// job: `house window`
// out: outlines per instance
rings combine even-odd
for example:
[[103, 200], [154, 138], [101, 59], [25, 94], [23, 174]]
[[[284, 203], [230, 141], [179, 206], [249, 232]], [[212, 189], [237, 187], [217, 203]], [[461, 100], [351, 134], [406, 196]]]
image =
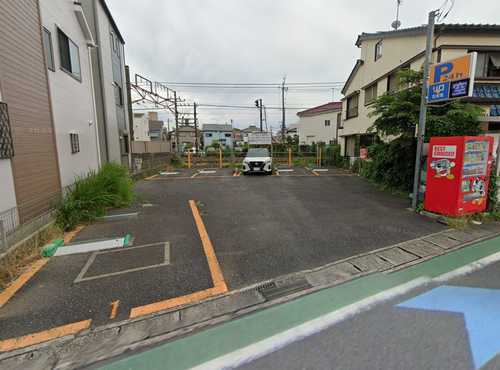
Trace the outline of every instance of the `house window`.
[[359, 116], [358, 115], [359, 95], [359, 91], [353, 95], [347, 98], [347, 108], [346, 117], [347, 119], [355, 117]]
[[397, 91], [399, 82], [398, 83], [398, 78], [396, 73], [391, 73], [387, 78], [387, 91], [389, 92], [393, 92]]
[[71, 151], [72, 154], [76, 154], [76, 153], [80, 152], [79, 139], [79, 135], [75, 133], [70, 133], [70, 137]]
[[374, 60], [376, 61], [382, 57], [383, 41], [382, 39], [375, 44], [375, 51]]
[[79, 54], [79, 50], [77, 45], [70, 39], [59, 29], [58, 30], [59, 51], [60, 57], [61, 69], [62, 69], [72, 75], [75, 79], [81, 80], [81, 74]]
[[225, 136], [226, 138], [230, 138], [232, 135], [230, 133], [226, 133]]
[[208, 137], [212, 137], [212, 133], [206, 133], [205, 136]]
[[0, 159], [4, 159], [13, 158], [14, 154], [13, 140], [12, 139], [10, 122], [7, 104], [0, 101]]
[[476, 76], [486, 78], [488, 77], [493, 78], [500, 78], [500, 52], [488, 52], [486, 53], [478, 53], [476, 68]]
[[339, 129], [343, 129], [342, 122], [342, 114], [340, 111], [337, 115], [337, 126]]
[[327, 127], [331, 125], [331, 121], [329, 120], [325, 120], [324, 123], [325, 127]]
[[123, 104], [123, 96], [122, 89], [116, 82], [114, 85], [115, 100], [115, 104], [118, 106], [122, 106]]
[[45, 28], [43, 28], [43, 43], [44, 47], [47, 66], [48, 70], [55, 71], [55, 67], [53, 49], [52, 39], [50, 31]]
[[365, 89], [365, 105], [367, 105], [374, 102], [377, 98], [377, 83], [374, 83]]

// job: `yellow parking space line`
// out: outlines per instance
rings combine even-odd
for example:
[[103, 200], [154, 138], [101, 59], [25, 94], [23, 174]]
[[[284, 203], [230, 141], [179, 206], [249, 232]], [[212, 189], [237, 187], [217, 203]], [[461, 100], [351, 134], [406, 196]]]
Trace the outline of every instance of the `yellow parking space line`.
[[207, 260], [212, 278], [214, 286], [219, 287], [227, 292], [227, 287], [218, 261], [212, 244], [209, 237], [195, 201], [191, 199], [189, 202], [191, 209], [198, 231]]
[[77, 322], [62, 326], [57, 327], [37, 333], [25, 335], [25, 336], [0, 341], [0, 352], [5, 352], [41, 343], [57, 338], [77, 333], [90, 327], [91, 323], [91, 319]]
[[190, 294], [161, 301], [146, 305], [132, 308], [130, 314], [130, 318], [134, 318], [157, 312], [192, 303], [200, 301], [211, 297], [217, 295], [225, 293], [227, 290], [220, 287], [214, 287], [204, 290], [200, 291]]
[[317, 172], [313, 170], [312, 169], [312, 173], [316, 176], [320, 176], [321, 175]]
[[116, 300], [111, 303], [111, 310], [110, 317], [108, 317], [112, 320], [116, 318], [118, 312], [118, 308], [120, 303], [120, 300]]
[[155, 178], [159, 176], [160, 175], [156, 174], [145, 178], [144, 180], [150, 180]]
[[41, 259], [34, 262], [29, 268], [26, 272], [25, 272], [9, 286], [2, 292], [0, 294], [0, 307], [4, 306], [17, 291], [33, 276], [41, 269], [43, 268], [48, 261], [48, 259]]
[[76, 236], [79, 233], [85, 228], [85, 225], [79, 225], [73, 230], [64, 234], [64, 243], [66, 244], [72, 241]]
[[134, 318], [165, 310], [187, 304], [196, 302], [216, 295], [225, 294], [228, 290], [227, 285], [225, 281], [213, 247], [202, 219], [198, 208], [194, 200], [190, 200], [189, 203], [202, 243], [203, 249], [208, 263], [214, 287], [182, 296], [132, 308], [130, 312], [130, 318]]

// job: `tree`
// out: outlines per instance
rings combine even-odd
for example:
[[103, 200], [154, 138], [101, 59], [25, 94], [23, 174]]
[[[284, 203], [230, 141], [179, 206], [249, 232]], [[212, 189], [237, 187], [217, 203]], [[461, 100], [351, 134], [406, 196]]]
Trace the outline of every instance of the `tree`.
[[[373, 125], [369, 130], [377, 133], [381, 136], [401, 136], [414, 137], [416, 127], [418, 123], [419, 117], [423, 73], [408, 69], [400, 71], [398, 75], [400, 90], [381, 95], [373, 104], [370, 116], [376, 117]], [[480, 133], [479, 118], [482, 114], [482, 109], [477, 105], [455, 101], [433, 104], [428, 106], [426, 129], [426, 141], [432, 136], [452, 136], [475, 135]]]

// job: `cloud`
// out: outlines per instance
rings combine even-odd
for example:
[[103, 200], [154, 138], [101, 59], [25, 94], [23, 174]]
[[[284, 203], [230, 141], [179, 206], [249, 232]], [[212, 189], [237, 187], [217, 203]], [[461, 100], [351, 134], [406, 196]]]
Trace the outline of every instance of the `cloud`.
[[[152, 0], [106, 0], [126, 41], [126, 60], [133, 73], [139, 73], [158, 81], [229, 82], [280, 82], [284, 74], [291, 82], [334, 81], [345, 81], [360, 51], [354, 44], [358, 33], [388, 30], [395, 17], [395, 0], [389, 0], [200, 0], [164, 1]], [[267, 106], [280, 106], [280, 89], [245, 90], [176, 88], [183, 97], [202, 103], [252, 105], [255, 99], [262, 98]], [[497, 0], [482, 0], [474, 2], [456, 0], [455, 6], [446, 22], [461, 23], [495, 23], [500, 12], [500, 5]], [[200, 122], [205, 123], [223, 123], [233, 119], [236, 126], [243, 127], [258, 121], [258, 110], [240, 110], [200, 108]], [[425, 24], [428, 11], [442, 4], [442, 0], [403, 0], [400, 17], [404, 28]], [[332, 100], [332, 90], [324, 89], [312, 91], [289, 91], [286, 98], [288, 106], [311, 107]], [[268, 120], [274, 126], [279, 126], [281, 119], [280, 111], [268, 111]], [[287, 111], [287, 124], [296, 121], [295, 111]], [[338, 88], [334, 99], [340, 99]]]

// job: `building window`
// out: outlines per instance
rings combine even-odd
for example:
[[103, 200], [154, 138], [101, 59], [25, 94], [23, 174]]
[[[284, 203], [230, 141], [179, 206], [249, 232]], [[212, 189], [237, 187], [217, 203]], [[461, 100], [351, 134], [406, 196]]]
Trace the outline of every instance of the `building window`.
[[230, 133], [226, 133], [225, 136], [226, 138], [230, 138], [232, 135]]
[[76, 154], [76, 153], [80, 152], [79, 139], [79, 135], [75, 133], [70, 133], [70, 138], [71, 150], [72, 154]]
[[75, 79], [81, 80], [81, 72], [78, 46], [70, 39], [59, 29], [58, 30], [59, 51], [60, 57], [61, 69], [62, 69], [72, 75]]
[[494, 78], [500, 78], [500, 52], [488, 52], [486, 53], [478, 53], [476, 68], [476, 77], [489, 78], [487, 77]]
[[396, 73], [391, 73], [387, 78], [387, 91], [389, 92], [393, 92], [397, 91], [399, 82], [398, 83], [398, 78]]
[[346, 117], [347, 119], [355, 117], [359, 116], [358, 115], [359, 95], [359, 91], [353, 95], [347, 98], [347, 108]]
[[113, 52], [116, 52], [116, 48], [115, 37], [113, 33], [110, 33], [110, 39], [111, 47]]
[[206, 133], [205, 136], [208, 137], [212, 137], [212, 133]]
[[49, 31], [45, 28], [43, 28], [43, 43], [44, 47], [47, 66], [48, 70], [55, 71], [55, 67], [53, 50], [52, 37], [50, 31]]
[[374, 60], [376, 61], [382, 57], [383, 41], [382, 39], [375, 44], [375, 49]]
[[115, 100], [115, 104], [118, 106], [123, 106], [123, 94], [122, 89], [116, 82], [114, 85]]
[[343, 129], [342, 122], [342, 114], [340, 111], [337, 115], [337, 128], [342, 129]]
[[327, 127], [331, 125], [331, 121], [329, 120], [325, 120], [324, 123], [325, 127]]
[[377, 83], [374, 83], [366, 88], [365, 91], [365, 105], [367, 105], [373, 103], [377, 98]]
[[6, 103], [0, 102], [0, 159], [6, 159], [14, 157], [13, 139], [12, 141], [10, 122], [8, 111], [8, 107]]

